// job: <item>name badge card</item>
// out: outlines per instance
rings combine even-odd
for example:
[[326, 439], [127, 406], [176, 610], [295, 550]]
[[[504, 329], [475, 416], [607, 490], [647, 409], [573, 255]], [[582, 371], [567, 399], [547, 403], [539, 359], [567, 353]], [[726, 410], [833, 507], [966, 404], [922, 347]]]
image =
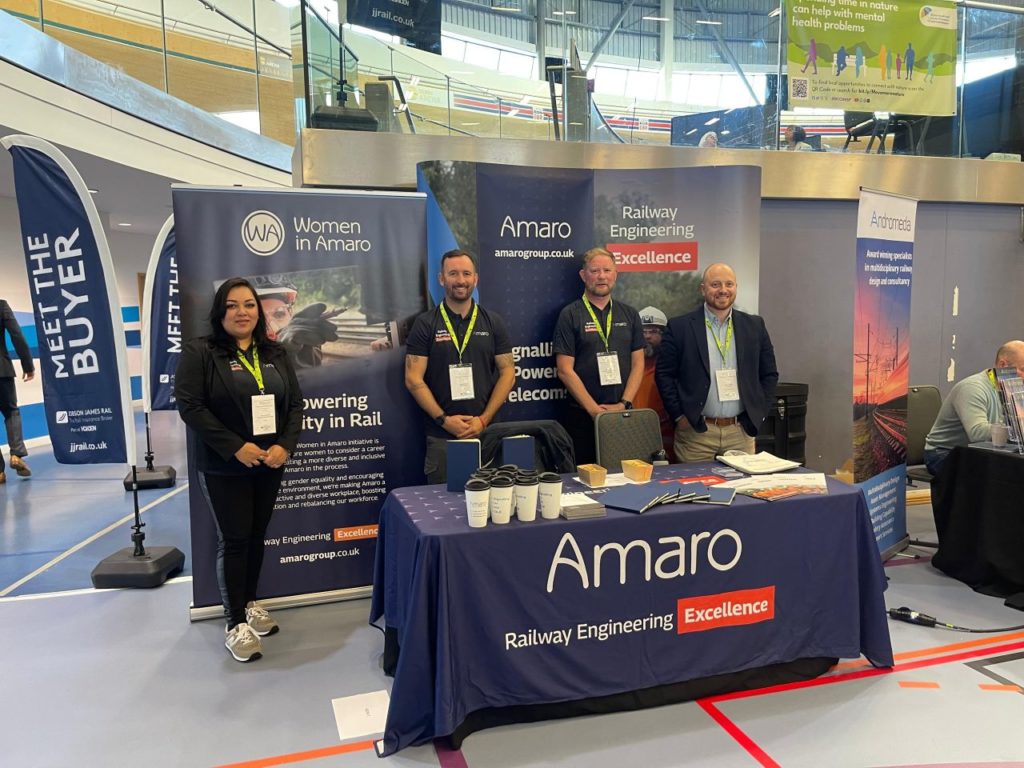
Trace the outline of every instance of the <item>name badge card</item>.
[[735, 369], [720, 369], [715, 372], [719, 400], [723, 402], [728, 401], [735, 401], [740, 399], [738, 384], [737, 373]]
[[275, 397], [269, 394], [251, 396], [251, 411], [254, 436], [270, 434], [276, 434], [276, 420]]
[[600, 386], [618, 385], [622, 383], [618, 357], [617, 353], [598, 353], [597, 356], [599, 375]]
[[465, 400], [472, 400], [475, 396], [471, 364], [454, 364], [449, 366], [450, 385], [450, 389], [452, 400], [456, 401]]

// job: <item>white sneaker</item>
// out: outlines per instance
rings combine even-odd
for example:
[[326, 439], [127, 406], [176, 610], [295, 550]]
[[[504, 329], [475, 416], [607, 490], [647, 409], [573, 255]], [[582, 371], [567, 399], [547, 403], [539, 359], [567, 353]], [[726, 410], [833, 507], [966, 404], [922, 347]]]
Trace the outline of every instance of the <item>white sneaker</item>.
[[245, 612], [248, 625], [256, 635], [261, 636], [273, 635], [279, 631], [279, 626], [271, 616], [268, 611], [254, 600], [247, 604]]
[[231, 631], [226, 630], [225, 646], [236, 661], [245, 663], [259, 659], [262, 655], [262, 646], [259, 638], [247, 623], [239, 623]]

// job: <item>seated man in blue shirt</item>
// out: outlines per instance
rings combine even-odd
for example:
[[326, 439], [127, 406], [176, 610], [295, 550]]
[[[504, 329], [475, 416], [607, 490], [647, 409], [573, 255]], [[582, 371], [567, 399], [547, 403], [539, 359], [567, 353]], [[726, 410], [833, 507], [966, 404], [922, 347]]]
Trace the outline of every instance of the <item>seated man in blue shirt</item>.
[[[990, 368], [968, 376], [954, 385], [941, 407], [934, 423], [925, 440], [924, 460], [928, 471], [933, 475], [937, 475], [950, 451], [955, 447], [990, 440], [991, 425], [1003, 421], [1003, 414], [997, 388], [994, 368]], [[1016, 368], [1020, 376], [1024, 377], [1024, 341], [1015, 340], [1007, 342], [1000, 347], [996, 355], [995, 368], [1008, 367]]]

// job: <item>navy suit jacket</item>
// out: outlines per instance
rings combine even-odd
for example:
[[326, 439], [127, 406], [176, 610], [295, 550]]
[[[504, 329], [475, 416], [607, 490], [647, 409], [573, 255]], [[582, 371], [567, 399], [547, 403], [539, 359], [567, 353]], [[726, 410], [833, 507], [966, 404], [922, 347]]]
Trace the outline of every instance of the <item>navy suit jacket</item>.
[[12, 344], [22, 364], [22, 368], [25, 373], [34, 372], [34, 364], [29, 347], [16, 320], [13, 311], [5, 300], [0, 299], [0, 377], [11, 378], [17, 375], [10, 358], [5, 337], [9, 336]]
[[[674, 422], [683, 415], [697, 432], [706, 432], [707, 426], [702, 414], [710, 387], [709, 349], [707, 337], [703, 303], [696, 311], [670, 319], [659, 348], [655, 379], [667, 412]], [[743, 411], [738, 419], [748, 435], [756, 435], [773, 400], [778, 377], [773, 347], [762, 317], [732, 309], [733, 329], [737, 355], [737, 377]]]

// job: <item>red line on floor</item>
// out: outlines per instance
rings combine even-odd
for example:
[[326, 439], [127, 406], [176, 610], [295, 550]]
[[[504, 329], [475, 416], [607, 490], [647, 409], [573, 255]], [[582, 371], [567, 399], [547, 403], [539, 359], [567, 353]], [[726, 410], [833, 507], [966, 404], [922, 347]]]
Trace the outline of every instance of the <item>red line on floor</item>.
[[901, 557], [897, 559], [892, 559], [883, 563], [884, 568], [908, 565], [918, 565], [932, 562], [929, 554], [928, 556], [906, 557]]
[[697, 700], [696, 703], [741, 746], [765, 768], [778, 768], [778, 764], [771, 759], [764, 750], [716, 706], [721, 702], [819, 686], [907, 671], [1017, 650], [1024, 648], [1024, 642], [1016, 642], [993, 647], [982, 648], [904, 664], [898, 664], [892, 668], [874, 668], [826, 677], [746, 691], [738, 691]]
[[[894, 654], [894, 659], [898, 661], [925, 656], [929, 656], [951, 651], [961, 650], [994, 644], [999, 642], [1024, 639], [1024, 632], [1016, 632], [988, 637], [973, 640], [921, 649]], [[869, 663], [863, 659], [841, 663], [832, 668], [832, 672], [848, 669], [870, 668]]]
[[300, 752], [217, 766], [217, 768], [266, 768], [317, 759], [325, 757], [353, 752], [373, 749], [374, 741], [362, 741], [338, 745], [330, 747]]
[[782, 768], [730, 719], [715, 706], [714, 702], [708, 699], [697, 700], [699, 706], [764, 768]]
[[438, 759], [441, 768], [468, 768], [468, 764], [460, 750], [453, 750], [444, 744], [442, 740], [438, 739], [433, 742], [434, 749]]

